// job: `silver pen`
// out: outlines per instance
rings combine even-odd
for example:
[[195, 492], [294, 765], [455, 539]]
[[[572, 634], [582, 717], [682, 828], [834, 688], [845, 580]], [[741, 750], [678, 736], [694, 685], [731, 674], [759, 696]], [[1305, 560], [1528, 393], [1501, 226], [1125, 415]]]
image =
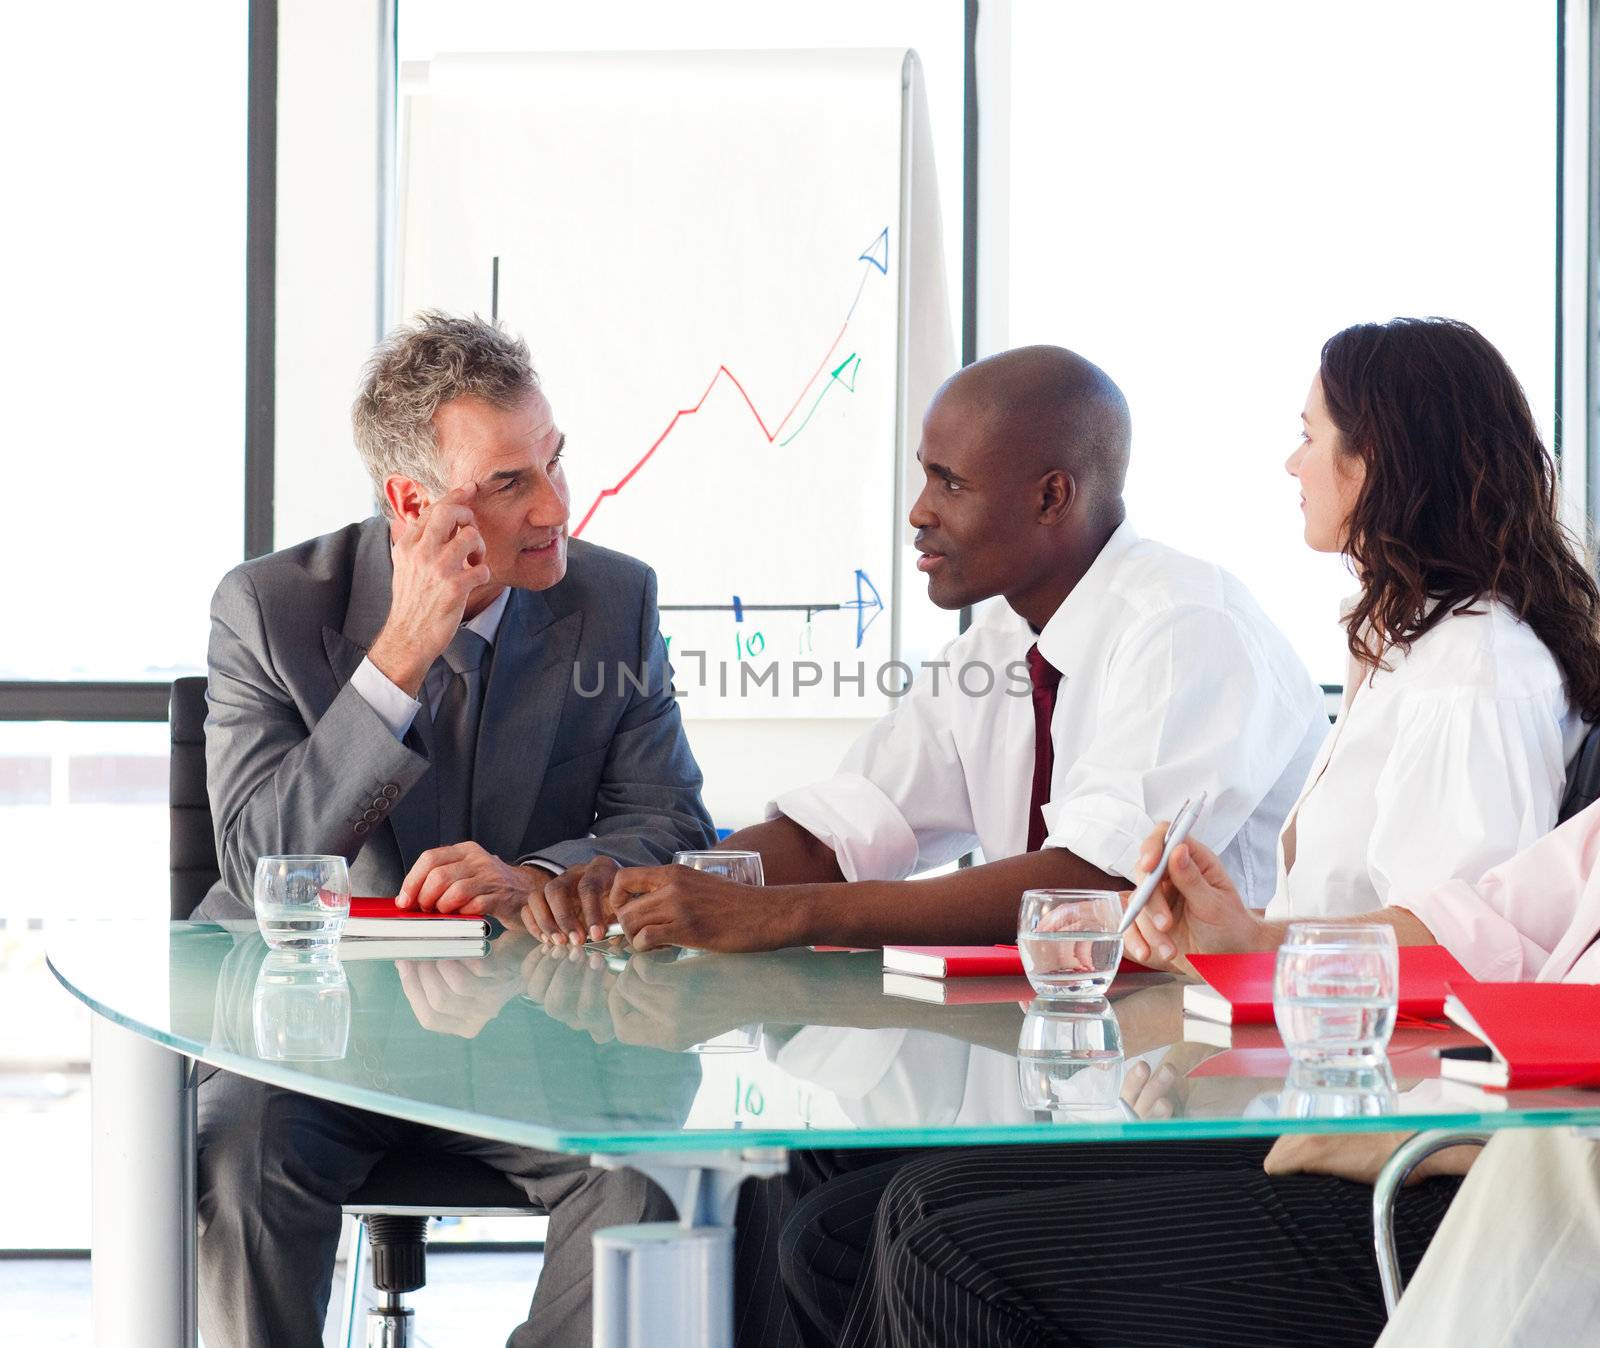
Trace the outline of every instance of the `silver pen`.
[[1149, 900], [1166, 871], [1173, 852], [1187, 837], [1198, 819], [1207, 801], [1207, 793], [1202, 792], [1199, 798], [1185, 802], [1170, 825], [1164, 837], [1163, 851], [1156, 866], [1138, 886], [1132, 895], [1118, 929], [1119, 934], [1127, 931]]

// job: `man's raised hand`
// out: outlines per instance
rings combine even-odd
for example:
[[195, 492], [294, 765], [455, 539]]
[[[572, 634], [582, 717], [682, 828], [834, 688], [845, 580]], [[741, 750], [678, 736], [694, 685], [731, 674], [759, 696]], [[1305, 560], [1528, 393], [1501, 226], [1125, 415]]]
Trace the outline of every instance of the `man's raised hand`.
[[400, 521], [394, 532], [392, 597], [388, 618], [368, 654], [374, 665], [399, 688], [416, 698], [429, 667], [445, 650], [461, 623], [471, 591], [491, 582], [492, 575], [486, 563], [485, 546], [468, 503], [476, 493], [476, 483], [452, 490], [420, 511], [415, 521]]

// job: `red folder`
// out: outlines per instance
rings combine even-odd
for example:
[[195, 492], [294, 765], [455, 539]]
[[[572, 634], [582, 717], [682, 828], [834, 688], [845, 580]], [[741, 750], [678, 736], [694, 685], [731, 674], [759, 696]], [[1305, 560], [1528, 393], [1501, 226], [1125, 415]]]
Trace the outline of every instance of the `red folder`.
[[935, 978], [983, 976], [1022, 975], [1025, 971], [1016, 945], [993, 945], [989, 946], [884, 946], [883, 967], [885, 972], [914, 974]]
[[436, 911], [397, 907], [393, 898], [352, 896], [343, 935], [356, 938], [454, 938], [482, 940], [490, 936], [492, 919], [477, 914], [441, 913]]
[[[1189, 956], [1191, 964], [1206, 982], [1184, 988], [1184, 1012], [1218, 1022], [1236, 1024], [1273, 1022], [1273, 991], [1276, 951]], [[1473, 982], [1468, 973], [1443, 946], [1404, 946], [1399, 949], [1399, 986], [1398, 1009], [1400, 1015], [1434, 1020], [1443, 1016], [1445, 999], [1450, 986]]]
[[1446, 1049], [1441, 1052], [1441, 1076], [1497, 1088], [1600, 1087], [1600, 986], [1587, 984], [1527, 983], [1452, 983], [1445, 1011], [1449, 1018], [1484, 1042], [1486, 1049]]
[[[953, 978], [979, 976], [990, 977], [1026, 973], [1016, 945], [970, 946], [916, 946], [890, 945], [883, 948], [883, 968], [886, 973], [903, 973], [935, 978]], [[1150, 972], [1146, 967], [1125, 958], [1119, 966], [1119, 973]]]

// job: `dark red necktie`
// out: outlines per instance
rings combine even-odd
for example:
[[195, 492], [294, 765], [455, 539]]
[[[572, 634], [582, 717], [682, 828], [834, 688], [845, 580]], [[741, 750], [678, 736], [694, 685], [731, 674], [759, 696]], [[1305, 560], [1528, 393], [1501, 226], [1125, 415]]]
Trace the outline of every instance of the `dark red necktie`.
[[1042, 847], [1047, 831], [1041, 808], [1049, 800], [1054, 756], [1051, 725], [1061, 673], [1043, 658], [1036, 643], [1028, 649], [1026, 660], [1030, 677], [1035, 733], [1034, 767], [1028, 819], [1027, 851], [1034, 852]]

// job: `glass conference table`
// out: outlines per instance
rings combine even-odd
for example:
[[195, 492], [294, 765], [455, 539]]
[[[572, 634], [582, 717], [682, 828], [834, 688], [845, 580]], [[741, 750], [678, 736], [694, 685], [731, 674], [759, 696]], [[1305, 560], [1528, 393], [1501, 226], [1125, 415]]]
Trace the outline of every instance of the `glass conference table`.
[[[1269, 1030], [1243, 1026], [1229, 1048], [1187, 1036], [1211, 1034], [1181, 1016], [1182, 983], [1154, 974], [1120, 981], [1099, 1007], [1032, 1002], [1025, 981], [950, 986], [989, 999], [950, 1006], [887, 993], [878, 953], [794, 951], [737, 956], [551, 950], [507, 932], [481, 958], [397, 960], [347, 941], [335, 965], [271, 953], [252, 928], [154, 921], [60, 923], [49, 932], [49, 963], [60, 982], [93, 1010], [94, 1313], [97, 1343], [170, 1345], [195, 1342], [194, 1098], [198, 1064], [207, 1064], [363, 1109], [645, 1171], [676, 1200], [685, 1231], [731, 1225], [734, 1191], [745, 1176], [779, 1173], [788, 1149], [1265, 1136], [1291, 1131], [1491, 1129], [1508, 1126], [1600, 1125], [1600, 1092], [1494, 1094], [1438, 1081], [1434, 1051], [1456, 1032], [1422, 1026], [1397, 1031], [1387, 1071], [1352, 1074], [1294, 1072]], [[596, 1273], [596, 1341], [628, 1341], [623, 1290]], [[730, 1286], [699, 1288], [713, 1318], [728, 1314]], [[728, 1282], [727, 1262], [695, 1265], [703, 1282]]]

